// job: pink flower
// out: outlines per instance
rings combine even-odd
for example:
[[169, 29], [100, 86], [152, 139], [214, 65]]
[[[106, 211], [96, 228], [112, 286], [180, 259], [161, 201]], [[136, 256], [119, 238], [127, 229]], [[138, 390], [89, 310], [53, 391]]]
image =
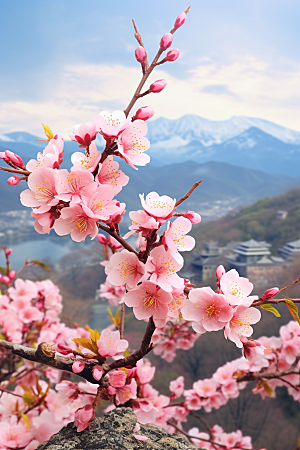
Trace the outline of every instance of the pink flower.
[[193, 321], [192, 326], [196, 332], [202, 332], [202, 327], [207, 331], [216, 331], [223, 328], [233, 315], [233, 309], [227, 303], [224, 295], [215, 293], [210, 287], [203, 287], [205, 288], [194, 289], [189, 292], [189, 301], [187, 301], [182, 309], [183, 319]]
[[154, 407], [153, 403], [151, 401], [144, 399], [137, 399], [132, 402], [132, 408], [137, 417], [138, 422], [142, 424], [153, 423], [158, 412], [158, 409]]
[[91, 196], [82, 196], [83, 203], [82, 204], [82, 208], [86, 215], [91, 218], [97, 220], [105, 221], [110, 219], [113, 214], [117, 213], [119, 208], [117, 204], [116, 200], [112, 200], [114, 196], [114, 191], [112, 187], [108, 185], [100, 185]]
[[171, 381], [170, 384], [169, 388], [172, 393], [174, 394], [173, 397], [173, 398], [177, 398], [181, 396], [183, 394], [184, 390], [184, 378], [182, 375], [175, 380]]
[[29, 323], [33, 321], [41, 321], [43, 318], [43, 313], [37, 309], [38, 308], [32, 306], [28, 306], [19, 310], [19, 316], [23, 323]]
[[193, 211], [187, 211], [183, 214], [183, 218], [184, 217], [190, 220], [191, 223], [194, 224], [200, 223], [201, 219], [201, 216]]
[[270, 289], [269, 289], [265, 291], [264, 295], [261, 297], [262, 299], [263, 300], [274, 297], [275, 296], [276, 296], [279, 291], [279, 288], [275, 287]]
[[89, 147], [93, 140], [95, 140], [97, 135], [96, 126], [95, 124], [91, 122], [86, 122], [88, 123], [75, 125], [73, 129], [73, 134], [68, 136], [72, 139], [71, 140], [76, 142], [76, 141], [80, 144], [79, 147], [81, 148], [85, 148]]
[[123, 386], [119, 388], [115, 388], [110, 386], [108, 388], [108, 392], [112, 395], [116, 395], [116, 403], [117, 405], [126, 403], [128, 400], [137, 398], [137, 385], [135, 379], [132, 379], [130, 384], [126, 384]]
[[179, 264], [173, 257], [170, 252], [166, 252], [162, 246], [159, 246], [152, 250], [146, 264], [146, 270], [151, 274], [150, 279], [154, 283], [158, 284], [162, 289], [168, 292], [172, 292], [172, 288], [179, 288], [183, 287], [184, 281], [178, 276], [176, 272], [182, 268], [182, 264]]
[[165, 325], [168, 311], [168, 304], [171, 301], [172, 297], [170, 293], [165, 291], [150, 281], [144, 281], [142, 284], [135, 288], [130, 290], [124, 297], [124, 301], [127, 306], [132, 307], [135, 317], [139, 320], [149, 319], [152, 315], [155, 324], [157, 327], [161, 327]]
[[143, 207], [146, 212], [157, 219], [162, 223], [171, 216], [175, 206], [176, 200], [164, 195], [160, 197], [156, 192], [152, 192], [147, 195], [144, 201], [144, 194], [140, 195], [140, 199]]
[[118, 354], [122, 353], [127, 349], [128, 345], [128, 341], [120, 338], [120, 333], [118, 330], [113, 332], [105, 328], [101, 333], [100, 338], [97, 342], [98, 350], [99, 354], [105, 358], [110, 357], [118, 356]]
[[161, 38], [160, 45], [160, 49], [164, 51], [172, 45], [173, 39], [173, 35], [171, 33], [167, 33]]
[[151, 365], [150, 361], [142, 359], [137, 362], [136, 366], [137, 368], [136, 373], [139, 379], [140, 384], [145, 384], [150, 382], [154, 377], [155, 372], [156, 368], [155, 367]]
[[5, 153], [5, 159], [3, 158], [5, 161], [9, 161], [19, 168], [24, 169], [25, 169], [25, 166], [21, 157], [14, 153], [8, 150], [6, 150]]
[[32, 432], [26, 428], [25, 424], [21, 421], [17, 423], [13, 420], [17, 417], [13, 416], [10, 422], [0, 422], [0, 445], [3, 450], [7, 449], [11, 449], [24, 448], [29, 442], [33, 437]]
[[120, 388], [124, 386], [126, 382], [126, 373], [122, 370], [115, 370], [108, 373], [109, 380], [109, 384], [113, 387], [116, 388]]
[[168, 317], [175, 319], [178, 319], [179, 314], [181, 310], [187, 299], [186, 295], [183, 293], [182, 289], [177, 289], [172, 291], [172, 301], [169, 303], [168, 308]]
[[108, 139], [115, 138], [121, 134], [130, 124], [130, 118], [126, 118], [126, 117], [123, 111], [116, 110], [112, 114], [105, 111], [100, 112], [99, 115], [95, 116], [94, 119], [97, 129], [100, 133], [106, 140]]
[[24, 178], [16, 176], [12, 176], [7, 179], [7, 184], [11, 186], [17, 185], [23, 178], [24, 180]]
[[253, 339], [249, 340], [241, 334], [239, 337], [243, 345], [243, 354], [246, 359], [251, 362], [254, 361], [255, 358], [257, 354], [262, 355], [264, 354], [265, 347], [258, 341]]
[[37, 207], [34, 212], [38, 214], [46, 212], [53, 206], [57, 205], [59, 201], [56, 195], [56, 181], [57, 171], [53, 169], [49, 168], [40, 168], [31, 173], [28, 178], [28, 187], [30, 188], [22, 192], [20, 197], [21, 203], [25, 206], [33, 207]]
[[124, 236], [126, 240], [130, 235], [137, 233], [154, 229], [158, 229], [160, 225], [154, 218], [155, 217], [150, 216], [144, 211], [140, 210], [138, 211], [133, 211], [129, 212], [129, 216], [132, 221], [132, 225], [128, 228], [132, 231], [130, 232], [129, 232]]
[[220, 280], [222, 277], [226, 272], [226, 271], [223, 265], [219, 265], [217, 269], [216, 270], [215, 275], [218, 280]]
[[101, 152], [97, 150], [96, 145], [94, 142], [90, 144], [89, 150], [89, 154], [85, 154], [80, 152], [76, 152], [72, 154], [71, 159], [73, 166], [71, 170], [71, 171], [84, 170], [88, 171], [89, 172], [93, 172], [97, 166], [101, 158]]
[[148, 127], [144, 120], [135, 120], [132, 124], [128, 126], [124, 132], [120, 135], [117, 142], [119, 151], [122, 156], [129, 165], [135, 169], [136, 169], [135, 165], [140, 166], [145, 166], [150, 160], [150, 156], [143, 153], [150, 147], [150, 143], [148, 139], [144, 137], [146, 135]]
[[147, 56], [147, 54], [144, 48], [145, 47], [140, 46], [136, 48], [135, 52], [135, 56], [137, 61], [142, 64], [144, 63]]
[[174, 28], [177, 29], [182, 26], [185, 22], [186, 18], [186, 14], [187, 13], [183, 12], [176, 18], [174, 25]]
[[88, 234], [93, 239], [97, 236], [98, 232], [98, 228], [96, 224], [96, 220], [89, 217], [84, 211], [81, 206], [77, 205], [71, 207], [66, 207], [62, 209], [60, 218], [54, 222], [54, 229], [57, 234], [61, 236], [71, 233], [71, 237], [74, 241], [79, 242], [84, 241]]
[[188, 410], [198, 410], [200, 409], [202, 405], [201, 400], [197, 394], [193, 389], [189, 390], [184, 391], [185, 401], [184, 403]]
[[119, 165], [116, 161], [114, 161], [112, 156], [108, 156], [103, 163], [99, 165], [99, 170], [97, 175], [95, 179], [98, 183], [106, 185], [110, 185], [113, 189], [115, 195], [121, 191], [123, 186], [127, 185], [129, 178], [123, 171], [119, 170], [118, 171]]
[[89, 424], [94, 418], [94, 413], [93, 406], [91, 405], [85, 405], [84, 407], [80, 408], [75, 411], [75, 415], [74, 424], [77, 428], [77, 432], [81, 432], [82, 431], [89, 426]]
[[101, 366], [99, 365], [97, 365], [93, 367], [92, 372], [93, 378], [98, 381], [100, 380], [103, 374], [103, 370]]
[[[9, 296], [14, 300], [18, 300], [23, 302], [22, 307], [21, 304], [17, 307], [22, 309], [25, 305], [29, 307], [28, 302], [38, 296], [38, 291], [37, 287], [35, 283], [29, 280], [23, 280], [19, 278], [15, 280], [14, 285], [16, 287], [10, 287], [8, 290]], [[13, 304], [16, 305], [16, 303]]]
[[37, 214], [32, 211], [31, 210], [31, 215], [35, 220], [36, 218], [34, 225], [35, 231], [39, 233], [40, 234], [49, 234], [53, 226], [56, 219], [60, 216], [60, 212], [55, 211], [54, 212], [52, 207], [51, 210], [47, 212], [41, 214]]
[[27, 163], [26, 168], [28, 171], [32, 172], [37, 169], [42, 168], [49, 168], [58, 169], [62, 162], [63, 150], [63, 139], [61, 138], [59, 139], [51, 139], [48, 144], [45, 148], [42, 153], [38, 153], [36, 160], [32, 159]]
[[149, 119], [154, 115], [154, 111], [151, 107], [147, 106], [143, 106], [137, 110], [134, 117], [137, 119], [143, 120], [145, 121]]
[[239, 348], [244, 347], [238, 335], [248, 336], [246, 337], [252, 336], [253, 330], [250, 324], [254, 324], [258, 322], [261, 318], [261, 314], [259, 310], [255, 308], [248, 308], [244, 305], [239, 305], [234, 312], [232, 317], [225, 327], [224, 333], [225, 337], [233, 341]]
[[90, 172], [77, 169], [76, 171], [75, 169], [70, 173], [65, 169], [58, 171], [57, 184], [57, 197], [61, 200], [67, 202], [72, 201], [72, 206], [76, 203], [80, 203], [82, 196], [90, 196], [95, 191], [97, 187], [97, 183], [94, 182], [94, 177]]
[[107, 299], [110, 305], [115, 306], [116, 306], [120, 303], [124, 296], [126, 292], [126, 290], [124, 286], [114, 286], [107, 282], [104, 282], [106, 283], [100, 285], [100, 290], [99, 297]]
[[136, 254], [127, 250], [122, 250], [122, 251], [111, 256], [110, 260], [105, 268], [105, 272], [107, 276], [107, 281], [111, 284], [117, 286], [122, 286], [127, 285], [128, 289], [133, 289], [137, 284], [137, 283], [141, 281], [145, 274], [146, 269], [144, 264], [138, 260]]
[[166, 250], [170, 252], [177, 262], [182, 264], [183, 260], [182, 256], [177, 251], [189, 251], [193, 249], [195, 245], [195, 239], [191, 236], [184, 236], [192, 229], [191, 223], [189, 220], [183, 217], [179, 217], [172, 223], [168, 222], [168, 226], [167, 230], [164, 234], [162, 240]]
[[76, 360], [72, 365], [72, 369], [74, 373], [79, 373], [83, 371], [85, 367], [85, 363], [81, 361]]
[[218, 383], [212, 379], [204, 379], [193, 383], [193, 388], [200, 398], [201, 397], [210, 397], [215, 395], [218, 387]]
[[231, 269], [221, 277], [220, 282], [220, 287], [222, 291], [230, 305], [235, 306], [242, 304], [247, 307], [251, 305], [253, 301], [257, 299], [257, 296], [252, 296], [248, 297], [253, 289], [253, 285], [247, 278], [239, 277], [238, 273], [235, 269]]

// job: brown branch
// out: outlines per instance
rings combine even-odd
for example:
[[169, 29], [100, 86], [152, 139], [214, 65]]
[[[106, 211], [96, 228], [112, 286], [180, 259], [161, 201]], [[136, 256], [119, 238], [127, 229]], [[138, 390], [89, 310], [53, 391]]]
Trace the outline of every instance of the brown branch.
[[[259, 299], [254, 301], [251, 306], [259, 306], [265, 304], [276, 304], [285, 303], [285, 299], [276, 299], [270, 298], [272, 299], [267, 299], [263, 300]], [[300, 303], [300, 298], [296, 298], [291, 300], [295, 303]]]
[[120, 338], [123, 339], [124, 333], [125, 314], [125, 305], [123, 302], [121, 312], [120, 333]]
[[0, 166], [0, 168], [1, 170], [13, 173], [29, 176], [31, 172], [30, 172], [26, 170], [16, 169], [5, 167]]
[[0, 391], [4, 393], [7, 393], [17, 397], [23, 398], [23, 396], [15, 393], [11, 391], [4, 389], [0, 387]]
[[116, 239], [123, 247], [129, 251], [135, 253], [138, 257], [138, 253], [127, 243], [125, 239], [123, 239], [119, 234], [118, 236], [117, 232], [106, 226], [99, 224], [98, 223], [98, 228], [106, 232]]
[[298, 278], [288, 285], [284, 287], [278, 291], [277, 295], [286, 289], [292, 286], [300, 281], [300, 277]]
[[201, 181], [195, 183], [189, 191], [180, 199], [176, 202], [174, 210], [189, 197], [192, 193], [200, 184], [203, 180], [199, 180]]
[[189, 414], [198, 419], [204, 426], [208, 432], [211, 437], [211, 431], [210, 429], [204, 420], [197, 414], [193, 411], [189, 411]]
[[146, 53], [145, 63], [144, 64], [144, 68], [142, 65], [143, 75], [147, 69], [148, 69], [149, 65], [147, 54], [145, 47], [140, 34], [135, 23], [134, 19], [132, 19], [132, 21], [134, 28], [135, 32], [134, 36], [139, 44], [139, 45], [143, 47]]
[[255, 381], [263, 379], [272, 379], [276, 378], [279, 379], [284, 376], [295, 374], [300, 375], [300, 371], [295, 371], [295, 367], [291, 366], [291, 368], [280, 372], [274, 372], [257, 374], [251, 373], [246, 374], [241, 376], [236, 379], [237, 382], [250, 381]]

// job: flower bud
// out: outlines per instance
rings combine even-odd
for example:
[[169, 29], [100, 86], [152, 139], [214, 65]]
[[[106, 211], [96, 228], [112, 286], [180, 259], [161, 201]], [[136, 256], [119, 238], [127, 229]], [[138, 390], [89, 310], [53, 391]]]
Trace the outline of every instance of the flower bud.
[[186, 19], [186, 14], [187, 13], [183, 12], [176, 18], [174, 25], [174, 28], [177, 29], [183, 25]]
[[147, 106], [145, 106], [138, 109], [135, 115], [135, 119], [145, 120], [143, 121], [145, 121], [149, 119], [154, 115], [154, 111], [151, 107]]
[[269, 289], [265, 291], [264, 295], [262, 297], [263, 300], [274, 297], [279, 292], [279, 288], [275, 287], [270, 289]]
[[0, 159], [2, 159], [4, 161], [8, 161], [9, 159], [5, 154], [5, 152], [0, 152]]
[[22, 179], [21, 177], [17, 176], [13, 176], [9, 178], [8, 177], [7, 184], [8, 184], [12, 186], [13, 185], [17, 185]]
[[184, 217], [190, 220], [191, 223], [196, 224], [201, 222], [201, 216], [193, 211], [187, 211], [183, 214], [183, 218]]
[[6, 256], [8, 256], [12, 254], [12, 249], [10, 248], [6, 248], [5, 251]]
[[2, 277], [2, 282], [6, 284], [9, 284], [11, 280], [10, 279], [9, 277], [5, 275], [5, 276]]
[[137, 61], [142, 64], [144, 63], [147, 56], [147, 54], [145, 50], [142, 46], [139, 46], [135, 51], [135, 56]]
[[173, 49], [169, 51], [164, 59], [164, 61], [168, 61], [170, 62], [174, 61], [179, 58], [180, 53], [179, 49]]
[[160, 45], [160, 49], [164, 51], [165, 50], [171, 46], [172, 44], [173, 39], [173, 35], [171, 33], [167, 33], [161, 38]]
[[220, 265], [216, 270], [215, 275], [218, 280], [220, 280], [222, 276], [226, 273], [226, 271], [223, 265]]
[[97, 237], [98, 242], [103, 245], [108, 245], [108, 240], [106, 236], [102, 234], [98, 234]]
[[162, 79], [156, 81], [150, 85], [149, 91], [155, 93], [161, 92], [166, 86], [167, 84], [166, 80]]
[[5, 153], [6, 157], [13, 163], [19, 167], [23, 169], [25, 169], [25, 166], [22, 159], [19, 156], [12, 152], [8, 150], [6, 150]]
[[8, 275], [10, 279], [11, 280], [15, 278], [16, 272], [15, 270], [11, 270]]
[[101, 379], [103, 372], [103, 370], [101, 366], [99, 365], [97, 365], [93, 367], [92, 372], [93, 378], [98, 381]]
[[68, 355], [73, 353], [73, 350], [69, 347], [66, 346], [66, 345], [59, 343], [56, 346], [57, 352], [58, 352], [63, 355]]

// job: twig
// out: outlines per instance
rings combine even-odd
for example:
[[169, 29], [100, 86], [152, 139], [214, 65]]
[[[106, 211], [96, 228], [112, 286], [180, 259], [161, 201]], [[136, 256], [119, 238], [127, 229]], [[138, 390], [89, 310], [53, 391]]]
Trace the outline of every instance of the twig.
[[[259, 299], [254, 301], [251, 306], [257, 306], [265, 304], [276, 304], [285, 303], [285, 299], [276, 299], [270, 298], [272, 299], [267, 299], [263, 300]], [[294, 303], [300, 303], [300, 298], [295, 298], [297, 299], [292, 299]]]
[[4, 171], [11, 172], [13, 173], [20, 174], [24, 175], [29, 176], [31, 172], [30, 172], [26, 170], [17, 169], [9, 168], [4, 167], [0, 166], [0, 169]]
[[203, 180], [199, 180], [201, 181], [195, 183], [189, 191], [180, 199], [176, 202], [174, 210], [189, 197], [192, 193], [200, 184]]
[[135, 253], [138, 257], [138, 254], [122, 237], [117, 234], [117, 232], [106, 226], [99, 224], [98, 223], [98, 228], [106, 232], [116, 239], [123, 247], [129, 251]]
[[278, 379], [287, 384], [291, 387], [297, 391], [299, 391], [299, 389], [291, 383], [290, 382], [286, 380], [281, 377], [278, 377]]
[[205, 422], [200, 416], [193, 411], [190, 411], [189, 414], [198, 419], [204, 426], [208, 432], [211, 437], [211, 431], [207, 424]]
[[284, 287], [278, 291], [277, 295], [286, 289], [292, 286], [300, 281], [300, 277], [298, 278], [288, 285]]
[[23, 398], [23, 396], [15, 393], [11, 391], [4, 389], [0, 387], [0, 391], [4, 393], [7, 393], [17, 397]]
[[274, 372], [257, 374], [251, 373], [246, 374], [241, 376], [236, 379], [237, 382], [250, 381], [254, 381], [262, 379], [271, 379], [283, 377], [283, 376], [295, 374], [300, 375], [300, 371], [295, 371], [294, 367], [289, 368], [291, 369], [287, 369], [281, 372]]
[[120, 332], [120, 338], [123, 339], [124, 333], [125, 314], [125, 305], [124, 303], [122, 304], [121, 315]]
[[[146, 52], [146, 50], [140, 34], [135, 23], [134, 19], [132, 19], [132, 21], [135, 31], [134, 37], [135, 37], [139, 44], [139, 45], [143, 47], [145, 51]], [[148, 69], [149, 65], [147, 54], [147, 52], [146, 54], [146, 59], [145, 57], [144, 67], [142, 67], [143, 73], [144, 74], [147, 69]]]

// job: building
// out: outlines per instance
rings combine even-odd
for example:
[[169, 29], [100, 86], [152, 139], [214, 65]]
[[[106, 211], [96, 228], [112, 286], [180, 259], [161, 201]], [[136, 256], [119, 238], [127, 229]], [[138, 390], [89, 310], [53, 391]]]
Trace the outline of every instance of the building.
[[200, 254], [196, 255], [191, 264], [190, 272], [189, 277], [192, 282], [196, 284], [214, 278], [216, 269], [220, 263], [221, 250], [215, 241], [209, 241], [211, 242], [206, 242], [203, 250]]
[[278, 249], [278, 252], [282, 257], [283, 258], [288, 261], [292, 261], [300, 256], [300, 239], [295, 241], [289, 242], [282, 247], [283, 248]]
[[288, 214], [288, 212], [284, 210], [278, 210], [276, 214], [276, 218], [279, 220], [285, 220]]

